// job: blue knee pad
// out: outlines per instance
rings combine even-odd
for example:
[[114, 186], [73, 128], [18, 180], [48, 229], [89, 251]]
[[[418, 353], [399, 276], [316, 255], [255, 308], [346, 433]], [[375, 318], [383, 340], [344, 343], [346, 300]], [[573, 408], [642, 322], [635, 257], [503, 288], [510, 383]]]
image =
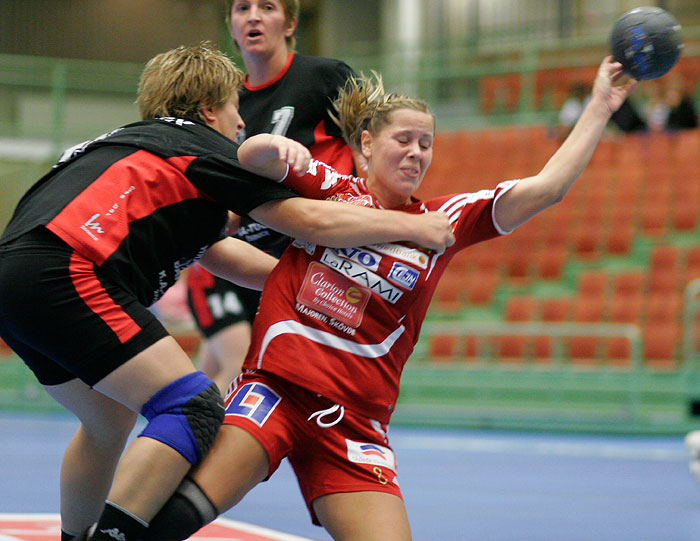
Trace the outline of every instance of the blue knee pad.
[[176, 380], [159, 391], [142, 407], [141, 413], [149, 422], [138, 437], [149, 437], [159, 441], [175, 449], [189, 462], [194, 465], [206, 455], [224, 418], [225, 412], [223, 400], [215, 384], [201, 372], [194, 372]]

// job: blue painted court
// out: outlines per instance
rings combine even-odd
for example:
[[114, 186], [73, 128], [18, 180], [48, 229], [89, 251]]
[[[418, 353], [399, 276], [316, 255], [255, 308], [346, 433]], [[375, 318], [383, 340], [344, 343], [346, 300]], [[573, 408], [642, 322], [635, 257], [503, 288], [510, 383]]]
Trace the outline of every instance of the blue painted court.
[[[419, 430], [396, 427], [389, 434], [399, 462], [399, 478], [409, 512], [415, 540], [556, 541], [700, 541], [700, 488], [689, 474], [682, 437], [629, 437], [496, 432]], [[0, 415], [0, 513], [58, 513], [58, 475], [63, 449], [78, 424], [68, 415], [4, 414]], [[238, 506], [224, 515], [229, 518], [317, 540], [330, 539], [323, 529], [311, 525], [291, 470], [286, 462], [270, 481], [259, 486]]]

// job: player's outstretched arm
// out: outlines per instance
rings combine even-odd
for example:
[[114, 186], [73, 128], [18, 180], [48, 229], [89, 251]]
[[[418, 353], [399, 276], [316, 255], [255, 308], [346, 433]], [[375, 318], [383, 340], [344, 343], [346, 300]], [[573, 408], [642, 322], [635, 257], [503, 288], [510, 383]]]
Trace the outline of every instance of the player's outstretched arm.
[[319, 201], [299, 197], [289, 199], [270, 201], [258, 207], [249, 213], [253, 219], [287, 235], [303, 240], [331, 247], [348, 247], [385, 242], [402, 241], [409, 241], [426, 248], [440, 251], [453, 244], [455, 239], [447, 215], [443, 213], [433, 212], [422, 214], [410, 214], [398, 211], [381, 210], [349, 204], [330, 201]]
[[215, 275], [251, 289], [262, 290], [265, 280], [276, 264], [278, 260], [248, 243], [231, 237], [226, 237], [211, 246], [204, 254], [199, 263]]
[[590, 100], [569, 136], [537, 175], [523, 179], [499, 199], [494, 210], [495, 220], [502, 229], [511, 230], [533, 217], [538, 213], [562, 199], [589, 162], [611, 116], [623, 103], [638, 82], [623, 75], [622, 65], [608, 56], [601, 64], [596, 77]]

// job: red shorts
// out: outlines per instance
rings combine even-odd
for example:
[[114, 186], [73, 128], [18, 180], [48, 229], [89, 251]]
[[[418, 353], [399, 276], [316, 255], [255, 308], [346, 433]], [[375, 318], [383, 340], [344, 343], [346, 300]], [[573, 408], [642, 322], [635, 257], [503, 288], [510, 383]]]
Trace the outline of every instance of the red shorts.
[[339, 406], [319, 395], [265, 372], [247, 372], [237, 378], [227, 394], [225, 424], [243, 428], [259, 441], [266, 451], [269, 459], [270, 475], [278, 468], [282, 459], [288, 457], [296, 475], [302, 493], [314, 524], [319, 524], [312, 506], [312, 501], [321, 496], [335, 493], [368, 491], [383, 492], [402, 497], [397, 479], [395, 456], [388, 442], [385, 425]]

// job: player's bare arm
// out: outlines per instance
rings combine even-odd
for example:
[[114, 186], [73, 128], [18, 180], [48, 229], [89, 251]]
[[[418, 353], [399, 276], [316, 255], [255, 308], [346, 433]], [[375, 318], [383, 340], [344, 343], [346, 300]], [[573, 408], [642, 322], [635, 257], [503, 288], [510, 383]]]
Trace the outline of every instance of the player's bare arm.
[[218, 276], [250, 289], [262, 290], [264, 284], [267, 277], [277, 263], [277, 259], [246, 242], [231, 237], [227, 237], [219, 241], [210, 247], [199, 261], [206, 269]]
[[238, 159], [243, 167], [262, 176], [276, 180], [282, 179], [286, 173], [287, 167], [297, 175], [301, 175], [307, 170], [311, 156], [309, 150], [300, 143], [283, 136], [267, 134], [259, 134], [249, 138], [242, 143], [238, 151]]
[[499, 199], [495, 208], [495, 219], [499, 226], [505, 230], [512, 230], [563, 198], [589, 162], [611, 116], [622, 104], [638, 82], [623, 75], [622, 65], [607, 57], [601, 63], [594, 85], [591, 99], [568, 137], [540, 172], [535, 176], [523, 179]]
[[299, 197], [295, 198], [267, 202], [250, 212], [250, 216], [257, 221], [286, 234], [300, 239], [332, 247], [349, 247], [384, 242], [409, 241], [432, 250], [443, 250], [454, 243], [455, 239], [447, 215], [435, 212], [413, 215], [398, 211], [382, 210], [330, 201], [319, 201]]

